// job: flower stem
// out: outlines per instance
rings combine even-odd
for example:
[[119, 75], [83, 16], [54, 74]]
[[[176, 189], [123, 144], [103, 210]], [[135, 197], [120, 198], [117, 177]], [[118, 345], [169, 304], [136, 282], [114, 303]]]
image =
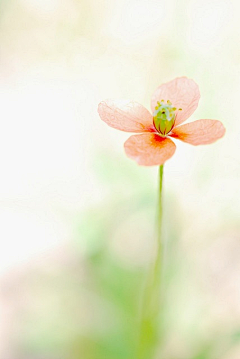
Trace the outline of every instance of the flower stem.
[[160, 308], [161, 302], [160, 304], [161, 295], [160, 290], [161, 282], [162, 256], [162, 211], [163, 207], [162, 202], [163, 173], [163, 165], [161, 165], [159, 169], [159, 192], [158, 203], [157, 226], [157, 243], [156, 254], [148, 275], [146, 286], [143, 296], [142, 311], [141, 313], [139, 342], [137, 356], [138, 359], [153, 359], [158, 340], [158, 328]]

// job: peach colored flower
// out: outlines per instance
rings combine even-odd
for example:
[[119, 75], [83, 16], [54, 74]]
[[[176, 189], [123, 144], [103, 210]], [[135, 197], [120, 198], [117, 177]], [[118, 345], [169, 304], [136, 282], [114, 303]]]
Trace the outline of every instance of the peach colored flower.
[[137, 135], [133, 135], [125, 142], [124, 146], [127, 156], [133, 159], [140, 165], [150, 166], [155, 165], [161, 165], [175, 153], [176, 146], [170, 138], [176, 138], [193, 145], [200, 145], [213, 143], [224, 135], [225, 129], [222, 123], [218, 120], [202, 119], [179, 126], [182, 123], [190, 117], [196, 109], [200, 98], [200, 94], [198, 86], [194, 81], [185, 77], [181, 77], [159, 86], [153, 94], [151, 102], [152, 115], [148, 110], [138, 103], [131, 101], [121, 101], [107, 100], [100, 103], [98, 107], [98, 111], [102, 120], [112, 127], [127, 132], [139, 133]]

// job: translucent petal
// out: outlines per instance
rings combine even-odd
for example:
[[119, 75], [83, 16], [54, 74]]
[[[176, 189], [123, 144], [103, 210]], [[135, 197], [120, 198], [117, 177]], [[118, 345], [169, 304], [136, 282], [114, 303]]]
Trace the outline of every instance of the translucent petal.
[[[151, 103], [152, 111], [154, 111], [156, 104], [157, 106], [157, 101], [161, 101], [162, 99], [165, 101], [170, 100], [173, 106], [177, 108], [176, 113], [176, 117], [175, 126], [180, 124], [189, 118], [196, 109], [200, 98], [200, 94], [198, 85], [192, 80], [185, 77], [180, 77], [182, 78], [177, 78], [171, 81], [161, 85], [156, 89], [152, 97]], [[181, 111], [177, 110], [181, 107]]]
[[156, 134], [152, 133], [147, 134], [133, 135], [125, 142], [124, 146], [127, 156], [136, 161], [139, 165], [148, 166], [161, 165], [166, 161], [174, 154], [176, 147], [172, 140], [168, 138], [163, 138]]
[[153, 117], [148, 110], [138, 103], [126, 100], [107, 100], [100, 103], [98, 107], [98, 111], [101, 118], [105, 122], [110, 126], [116, 129], [127, 132], [134, 132], [138, 133], [145, 132], [154, 132]]
[[202, 119], [174, 128], [169, 136], [176, 138], [193, 145], [197, 145], [210, 144], [214, 142], [225, 135], [225, 129], [223, 125], [219, 120]]

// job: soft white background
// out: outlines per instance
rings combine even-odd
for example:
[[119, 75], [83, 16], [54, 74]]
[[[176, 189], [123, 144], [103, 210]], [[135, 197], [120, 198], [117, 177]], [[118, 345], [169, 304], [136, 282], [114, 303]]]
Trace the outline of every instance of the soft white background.
[[[23, 267], [60, 247], [64, 247], [73, 235], [73, 224], [76, 217], [86, 209], [103, 202], [109, 193], [99, 182], [95, 170], [99, 152], [103, 152], [105, 156], [112, 154], [128, 164], [132, 161], [124, 155], [123, 144], [128, 135], [109, 128], [98, 118], [97, 103], [106, 98], [129, 98], [137, 101], [149, 108], [151, 95], [157, 86], [178, 76], [187, 76], [194, 79], [199, 85], [201, 93], [200, 105], [191, 119], [210, 118], [222, 120], [227, 130], [226, 136], [214, 145], [197, 148], [178, 142], [175, 156], [167, 162], [165, 168], [165, 188], [177, 201], [184, 230], [183, 243], [187, 251], [201, 266], [212, 266], [213, 276], [220, 271], [227, 277], [220, 276], [223, 283], [216, 289], [216, 296], [226, 289], [222, 296], [223, 306], [216, 305], [216, 313], [226, 310], [231, 323], [240, 313], [239, 302], [240, 298], [239, 267], [240, 247], [239, 222], [240, 212], [239, 189], [240, 163], [239, 140], [240, 57], [239, 42], [239, 1], [210, 0], [160, 0], [97, 1], [71, 0], [10, 0], [0, 3], [0, 39], [1, 47], [0, 70], [0, 156], [1, 162], [0, 195], [0, 274], [3, 281], [12, 273], [16, 273]], [[149, 172], [153, 184], [157, 179], [157, 168], [139, 168], [133, 161], [132, 165], [140, 178]], [[121, 251], [120, 256], [125, 256], [121, 246], [115, 246], [114, 251]], [[3, 319], [1, 332], [7, 323]], [[233, 355], [229, 359], [238, 358]]]

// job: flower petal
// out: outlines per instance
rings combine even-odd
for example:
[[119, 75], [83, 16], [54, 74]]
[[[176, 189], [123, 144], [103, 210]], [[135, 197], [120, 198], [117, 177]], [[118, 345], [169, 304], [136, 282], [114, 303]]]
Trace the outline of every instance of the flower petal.
[[175, 126], [178, 125], [188, 119], [196, 109], [200, 98], [200, 94], [198, 85], [192, 80], [185, 77], [180, 77], [182, 78], [177, 78], [167, 83], [160, 85], [155, 91], [152, 97], [151, 104], [152, 110], [153, 112], [158, 101], [164, 100], [165, 101], [170, 100], [173, 106], [177, 108], [182, 108], [182, 111], [176, 111], [176, 117]]
[[172, 137], [177, 138], [183, 141], [193, 145], [197, 145], [210, 144], [214, 142], [225, 135], [225, 129], [222, 123], [218, 120], [202, 119], [174, 128], [170, 135]]
[[128, 157], [135, 160], [139, 165], [150, 166], [157, 165], [161, 165], [173, 155], [175, 151], [176, 147], [172, 140], [168, 138], [163, 138], [156, 134], [152, 133], [147, 134], [133, 135], [126, 141], [124, 145], [125, 151]]
[[100, 103], [98, 107], [98, 111], [100, 116], [102, 120], [112, 127], [119, 130], [127, 132], [134, 132], [138, 133], [145, 132], [154, 132], [153, 121], [153, 117], [148, 110], [141, 105], [135, 102], [124, 100], [107, 100]]

